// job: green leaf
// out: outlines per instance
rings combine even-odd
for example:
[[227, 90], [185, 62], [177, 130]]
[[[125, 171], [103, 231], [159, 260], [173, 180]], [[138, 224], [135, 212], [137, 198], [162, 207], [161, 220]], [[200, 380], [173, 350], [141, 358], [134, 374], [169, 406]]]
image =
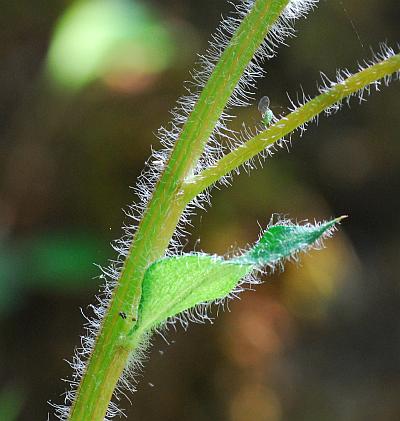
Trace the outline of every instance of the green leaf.
[[297, 253], [319, 245], [319, 240], [323, 238], [331, 235], [336, 223], [346, 217], [341, 217], [336, 219], [322, 223], [318, 223], [314, 225], [309, 223], [302, 225], [296, 224], [286, 220], [280, 221], [266, 230], [254, 247], [242, 256], [238, 258], [238, 262], [252, 264], [259, 266], [274, 265], [281, 260], [289, 257]]
[[170, 318], [201, 303], [213, 301], [225, 297], [235, 288], [242, 278], [256, 269], [260, 269], [265, 266], [273, 266], [284, 259], [319, 245], [321, 239], [332, 234], [334, 227], [343, 217], [319, 224], [296, 225], [289, 221], [280, 221], [266, 230], [258, 241], [249, 251], [238, 257], [227, 260], [221, 257], [202, 254], [191, 254], [165, 258], [154, 262], [147, 270], [145, 274], [138, 323], [134, 329], [138, 333], [143, 333], [158, 326]]
[[143, 284], [142, 299], [141, 303], [139, 329], [145, 331], [162, 323], [168, 318], [176, 315], [200, 303], [211, 301], [225, 297], [245, 275], [252, 271], [253, 265], [227, 261], [220, 257], [198, 254], [192, 254], [162, 259], [151, 265], [146, 272]]

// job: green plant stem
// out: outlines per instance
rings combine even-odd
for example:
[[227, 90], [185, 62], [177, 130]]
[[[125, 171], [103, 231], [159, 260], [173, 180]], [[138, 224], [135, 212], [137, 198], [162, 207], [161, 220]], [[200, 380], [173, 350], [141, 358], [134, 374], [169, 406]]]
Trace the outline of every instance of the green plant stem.
[[324, 110], [346, 97], [382, 78], [400, 70], [400, 54], [397, 54], [351, 76], [341, 83], [338, 83], [326, 92], [316, 97], [297, 109], [274, 124], [267, 129], [232, 151], [219, 160], [215, 165], [204, 170], [199, 174], [192, 177], [187, 181], [183, 187], [182, 195], [187, 202], [193, 199], [201, 192], [212, 185], [224, 176], [236, 169], [261, 152], [266, 148], [320, 114]]
[[[117, 286], [114, 290], [93, 350], [78, 389], [70, 414], [69, 421], [98, 421], [103, 420], [117, 382], [135, 346], [128, 338], [129, 332], [136, 323], [141, 296], [141, 288], [146, 267], [164, 254], [178, 222], [187, 203], [180, 193], [184, 181], [192, 172], [227, 102], [245, 69], [257, 49], [264, 39], [271, 26], [277, 19], [289, 0], [257, 0], [252, 9], [242, 22], [220, 59], [199, 98], [176, 143], [137, 230], [127, 257], [124, 263]], [[126, 318], [119, 317], [121, 312], [127, 314]]]

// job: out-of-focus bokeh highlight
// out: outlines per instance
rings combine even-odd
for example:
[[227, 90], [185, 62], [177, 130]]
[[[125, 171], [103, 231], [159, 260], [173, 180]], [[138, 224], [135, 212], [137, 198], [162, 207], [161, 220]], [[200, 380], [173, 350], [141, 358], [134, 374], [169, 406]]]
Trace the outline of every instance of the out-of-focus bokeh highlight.
[[[108, 243], [121, 235], [122, 208], [134, 200], [131, 189], [153, 147], [159, 146], [153, 132], [168, 121], [177, 96], [185, 93], [183, 84], [220, 18], [230, 7], [224, 0], [150, 0], [97, 0], [61, 2], [19, 0], [2, 5], [0, 59], [0, 420], [44, 420], [52, 409], [46, 401], [61, 402], [70, 370], [64, 359], [70, 359], [84, 329], [80, 307], [86, 313], [100, 287], [98, 267], [116, 256]], [[359, 106], [356, 101], [342, 112], [311, 127], [301, 140], [294, 136], [290, 153], [281, 150], [260, 169], [236, 177], [231, 188], [214, 191], [213, 208], [194, 217], [195, 226], [185, 248], [223, 254], [254, 241], [273, 213], [303, 220], [317, 220], [348, 213], [349, 217], [324, 251], [314, 252], [269, 278], [254, 291], [247, 291], [214, 321], [214, 325], [192, 325], [188, 332], [166, 332], [166, 341], [156, 336], [131, 406], [127, 400], [122, 401], [129, 419], [156, 421], [211, 420], [225, 421], [400, 420], [400, 276], [400, 200], [399, 86], [398, 81]], [[384, 40], [393, 45], [400, 40], [400, 9], [396, 0], [321, 2], [319, 9], [297, 24], [298, 37], [281, 49], [277, 58], [266, 64], [267, 78], [260, 81], [256, 99], [268, 94], [274, 114], [280, 114], [288, 104], [286, 91], [295, 96], [300, 87], [313, 96], [320, 70], [333, 77], [337, 68], [353, 68]], [[255, 104], [239, 111], [233, 126], [256, 124], [261, 119]]]
[[144, 82], [149, 78], [166, 70], [174, 59], [174, 43], [167, 24], [154, 16], [149, 6], [136, 1], [122, 0], [84, 0], [73, 3], [70, 7], [62, 16], [56, 26], [49, 50], [47, 62], [47, 70], [51, 79], [58, 85], [66, 89], [74, 90], [81, 88], [97, 79], [102, 79], [110, 83], [113, 81], [118, 85], [125, 81], [124, 86], [130, 78], [132, 85], [136, 77], [136, 86], [141, 87], [146, 86]]

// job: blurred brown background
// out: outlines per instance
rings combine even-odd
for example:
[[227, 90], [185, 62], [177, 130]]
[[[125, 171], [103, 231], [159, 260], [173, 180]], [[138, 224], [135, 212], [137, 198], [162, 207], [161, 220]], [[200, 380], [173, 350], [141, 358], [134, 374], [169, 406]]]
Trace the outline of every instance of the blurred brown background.
[[[121, 235], [122, 208], [134, 199], [128, 185], [133, 185], [156, 141], [153, 133], [169, 120], [168, 110], [172, 108], [193, 65], [196, 52], [202, 52], [222, 13], [230, 9], [224, 0], [182, 0], [141, 2], [134, 0], [93, 1], [88, 3], [20, 0], [3, 4], [1, 16], [0, 71], [0, 420], [45, 420], [50, 409], [46, 401], [61, 402], [70, 368], [64, 359], [70, 359], [83, 331], [80, 308], [87, 309], [99, 287], [98, 270], [93, 263], [104, 264], [115, 255], [108, 243]], [[400, 240], [400, 155], [399, 86], [398, 81], [360, 106], [355, 101], [340, 113], [313, 126], [301, 140], [295, 140], [289, 154], [283, 150], [254, 173], [236, 177], [231, 188], [214, 191], [212, 210], [199, 214], [185, 250], [196, 248], [209, 252], [225, 253], [231, 245], [242, 247], [258, 238], [258, 222], [264, 227], [273, 212], [310, 221], [345, 214], [351, 215], [325, 250], [304, 257], [299, 265], [289, 264], [283, 274], [272, 276], [254, 292], [246, 293], [211, 325], [192, 325], [188, 331], [168, 334], [169, 345], [157, 336], [132, 405], [122, 400], [129, 419], [150, 421], [185, 420], [251, 421], [308, 420], [400, 420], [400, 286], [399, 282]], [[288, 105], [286, 91], [294, 96], [302, 84], [306, 93], [313, 95], [320, 70], [332, 77], [338, 67], [354, 68], [382, 40], [394, 46], [400, 39], [400, 9], [397, 0], [321, 1], [318, 10], [296, 25], [300, 35], [279, 51], [278, 57], [266, 64], [269, 76], [260, 82], [257, 98], [267, 94], [277, 114]], [[255, 105], [239, 111], [237, 122], [256, 122], [260, 118]]]

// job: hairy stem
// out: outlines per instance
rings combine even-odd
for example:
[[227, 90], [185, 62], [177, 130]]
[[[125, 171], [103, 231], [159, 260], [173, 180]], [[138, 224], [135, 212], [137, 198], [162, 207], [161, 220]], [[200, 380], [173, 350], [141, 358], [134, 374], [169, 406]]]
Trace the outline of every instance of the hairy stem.
[[374, 82], [400, 70], [400, 54], [397, 54], [349, 77], [345, 81], [336, 84], [326, 92], [316, 97], [297, 109], [274, 124], [267, 129], [232, 151], [219, 160], [214, 166], [206, 169], [199, 174], [194, 176], [186, 182], [183, 188], [182, 195], [187, 202], [193, 199], [201, 192], [212, 185], [223, 177], [239, 167], [254, 157], [266, 148], [303, 125], [317, 116], [323, 111], [344, 98], [349, 96], [364, 88]]
[[[141, 297], [141, 288], [145, 270], [152, 262], [163, 255], [184, 209], [187, 203], [180, 193], [185, 178], [191, 174], [227, 102], [245, 69], [268, 32], [290, 0], [257, 0], [252, 9], [244, 19], [215, 67], [211, 76], [203, 90], [172, 151], [166, 167], [157, 184], [145, 213], [140, 223], [120, 274], [119, 282], [113, 293], [93, 350], [78, 389], [70, 414], [70, 421], [98, 421], [103, 420], [117, 382], [134, 348], [133, 343], [126, 338], [138, 319], [138, 309]], [[128, 317], [119, 317], [122, 312]]]

